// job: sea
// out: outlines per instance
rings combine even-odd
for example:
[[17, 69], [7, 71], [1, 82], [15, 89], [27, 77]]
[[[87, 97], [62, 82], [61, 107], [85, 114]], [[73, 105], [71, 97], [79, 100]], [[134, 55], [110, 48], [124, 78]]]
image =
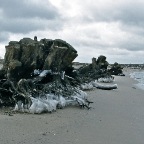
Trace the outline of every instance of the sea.
[[144, 71], [136, 71], [138, 72], [134, 72], [130, 74], [130, 77], [138, 81], [138, 84], [135, 85], [137, 86], [141, 89], [144, 90]]

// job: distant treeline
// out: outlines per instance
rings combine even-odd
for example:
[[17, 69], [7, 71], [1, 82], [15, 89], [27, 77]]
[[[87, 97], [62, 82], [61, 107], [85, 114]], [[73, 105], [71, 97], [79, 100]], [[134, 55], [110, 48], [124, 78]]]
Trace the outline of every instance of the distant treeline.
[[137, 68], [143, 68], [144, 70], [144, 64], [121, 64], [122, 67], [126, 67]]
[[[126, 67], [135, 69], [139, 68], [140, 69], [144, 69], [144, 64], [120, 64], [123, 68], [127, 68]], [[113, 64], [110, 64], [111, 67]]]
[[[140, 68], [144, 69], [144, 64], [119, 64], [124, 68], [125, 67], [136, 68]], [[76, 66], [81, 65], [88, 65], [90, 63], [85, 63], [73, 62], [73, 65], [75, 66], [78, 65]], [[109, 64], [110, 68], [113, 64]]]

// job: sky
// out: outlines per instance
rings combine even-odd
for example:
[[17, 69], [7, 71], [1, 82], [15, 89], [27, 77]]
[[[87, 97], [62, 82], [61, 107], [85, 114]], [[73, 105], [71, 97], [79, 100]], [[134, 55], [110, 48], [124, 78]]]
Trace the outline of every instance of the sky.
[[43, 38], [52, 39], [62, 39], [69, 43], [76, 49], [78, 53], [78, 57], [74, 61], [80, 62], [84, 62], [89, 63], [93, 57], [98, 58], [98, 56], [102, 55], [106, 56], [109, 63], [114, 63], [114, 62], [131, 64], [129, 63], [144, 63], [144, 0], [70, 0], [5, 0], [0, 0], [0, 57], [4, 58], [5, 52], [5, 46], [8, 45], [9, 41], [18, 41], [23, 38], [26, 37], [34, 38], [34, 36], [37, 36], [39, 40]]

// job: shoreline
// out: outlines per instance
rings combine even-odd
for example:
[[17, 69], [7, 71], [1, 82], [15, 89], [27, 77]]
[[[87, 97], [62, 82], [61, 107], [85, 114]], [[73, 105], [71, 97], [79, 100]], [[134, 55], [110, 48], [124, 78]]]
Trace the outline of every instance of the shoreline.
[[2, 113], [0, 113], [0, 127], [1, 133], [0, 138], [1, 144], [24, 144], [48, 144], [46, 143], [55, 144], [84, 144], [88, 143], [93, 144], [137, 144], [143, 144], [144, 138], [143, 139], [144, 131], [143, 125], [144, 121], [144, 100], [143, 91], [134, 86], [137, 82], [137, 81], [129, 77], [129, 72], [127, 71], [125, 77], [121, 76], [115, 76], [115, 80], [116, 81], [112, 82], [118, 84], [118, 89], [112, 90], [105, 90], [95, 89], [91, 91], [87, 91], [89, 100], [95, 102], [90, 106], [93, 107], [89, 110], [85, 109], [81, 109], [78, 107], [67, 107], [61, 110], [56, 111], [51, 114], [47, 113], [43, 114], [32, 114], [18, 113], [12, 115], [14, 116], [5, 115]]
[[137, 79], [133, 78], [131, 78], [130, 74], [134, 73], [135, 72], [144, 72], [144, 69], [133, 69], [127, 68], [125, 69], [124, 70], [124, 74], [134, 80], [134, 86], [137, 88], [141, 90], [144, 90], [144, 85], [141, 84]]

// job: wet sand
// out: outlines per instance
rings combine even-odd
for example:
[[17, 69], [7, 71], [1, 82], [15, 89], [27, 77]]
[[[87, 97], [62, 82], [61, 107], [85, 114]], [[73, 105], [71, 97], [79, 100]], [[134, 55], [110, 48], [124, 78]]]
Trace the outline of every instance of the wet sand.
[[118, 85], [118, 89], [114, 90], [103, 90], [97, 89], [88, 92], [89, 99], [94, 102], [91, 110], [84, 109], [80, 109], [76, 107], [68, 107], [62, 110], [58, 110], [51, 114], [42, 114], [38, 115], [28, 114], [13, 114], [13, 116], [5, 115], [3, 110], [0, 113], [0, 144], [143, 144], [144, 142], [144, 91], [137, 88], [134, 84], [138, 83], [129, 77], [128, 72], [126, 72], [126, 77], [115, 76], [115, 81]]

